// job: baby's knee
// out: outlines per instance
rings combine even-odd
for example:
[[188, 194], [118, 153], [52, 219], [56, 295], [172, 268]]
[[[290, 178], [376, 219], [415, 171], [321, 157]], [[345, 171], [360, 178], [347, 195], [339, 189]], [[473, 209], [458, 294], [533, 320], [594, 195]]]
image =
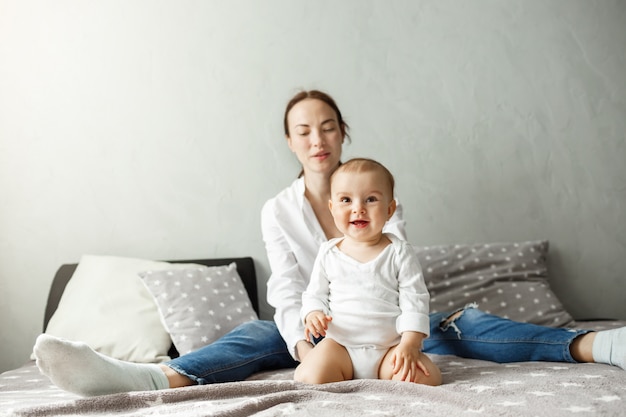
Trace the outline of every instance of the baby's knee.
[[435, 365], [432, 362], [429, 367], [427, 364], [427, 368], [429, 372], [428, 376], [422, 374], [420, 380], [415, 382], [422, 384], [432, 386], [437, 386], [442, 385], [443, 380], [442, 379], [442, 375], [440, 369]]
[[302, 370], [302, 364], [300, 364], [295, 368], [294, 375], [294, 381], [299, 382], [307, 382], [304, 380], [306, 377], [306, 372], [305, 374]]
[[301, 364], [297, 366], [294, 372], [294, 381], [309, 384], [322, 384], [327, 382], [323, 380], [321, 373], [317, 372], [316, 369], [312, 369], [301, 363]]
[[428, 375], [418, 370], [417, 377], [413, 382], [425, 385], [434, 386], [438, 386], [442, 384], [442, 375], [440, 370], [437, 365], [432, 362], [428, 356], [423, 353], [419, 356], [421, 356], [421, 360], [425, 367], [428, 372]]

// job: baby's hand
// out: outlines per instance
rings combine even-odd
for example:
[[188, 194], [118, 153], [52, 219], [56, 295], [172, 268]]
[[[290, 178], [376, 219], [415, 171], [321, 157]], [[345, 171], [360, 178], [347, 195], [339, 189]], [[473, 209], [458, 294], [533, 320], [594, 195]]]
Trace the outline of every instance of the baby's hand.
[[398, 375], [401, 381], [419, 382], [422, 379], [420, 374], [422, 374], [429, 378], [430, 373], [423, 361], [421, 359], [422, 353], [418, 352], [414, 352], [407, 355], [406, 353], [397, 349], [392, 358], [392, 363], [394, 367], [393, 371], [394, 375]]
[[428, 377], [430, 373], [422, 360], [423, 354], [421, 351], [422, 342], [424, 334], [416, 332], [404, 332], [401, 337], [401, 341], [394, 351], [392, 356], [393, 374], [399, 376], [401, 381], [406, 381], [417, 382], [420, 378], [419, 374], [421, 373]]
[[326, 335], [326, 331], [328, 327], [328, 323], [332, 320], [332, 316], [326, 315], [321, 311], [317, 310], [311, 312], [306, 316], [305, 321], [305, 339], [309, 342], [311, 342], [311, 334], [315, 339]]

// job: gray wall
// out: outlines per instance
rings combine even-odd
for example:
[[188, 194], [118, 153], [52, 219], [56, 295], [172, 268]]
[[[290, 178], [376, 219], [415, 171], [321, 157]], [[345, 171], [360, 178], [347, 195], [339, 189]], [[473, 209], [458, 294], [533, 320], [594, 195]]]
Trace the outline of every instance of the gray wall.
[[[270, 275], [260, 234], [259, 212], [263, 202], [289, 183], [298, 172], [298, 163], [286, 147], [281, 126], [284, 104], [298, 88], [321, 88], [334, 94], [352, 128], [353, 143], [345, 148], [345, 156], [372, 156], [387, 164], [397, 177], [399, 198], [404, 203], [410, 241], [417, 244], [550, 239], [550, 274], [554, 289], [575, 317], [626, 317], [625, 295], [626, 250], [626, 3], [622, 1], [317, 1], [76, 1], [0, 0], [0, 338], [3, 342], [0, 371], [26, 362], [34, 339], [40, 331], [47, 291], [56, 268], [89, 253], [162, 259], [251, 255], [255, 258], [261, 283]], [[264, 304], [264, 317], [270, 317], [272, 311]]]

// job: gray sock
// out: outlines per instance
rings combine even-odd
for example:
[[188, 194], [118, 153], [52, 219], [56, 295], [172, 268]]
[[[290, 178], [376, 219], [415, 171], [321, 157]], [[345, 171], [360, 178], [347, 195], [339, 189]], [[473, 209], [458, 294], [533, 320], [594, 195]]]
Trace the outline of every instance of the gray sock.
[[597, 332], [593, 343], [592, 354], [595, 362], [608, 364], [616, 366], [626, 370], [626, 327], [622, 327], [620, 328]]
[[122, 361], [108, 357], [97, 352], [82, 342], [74, 342], [43, 334], [37, 338], [34, 348], [36, 363], [42, 373], [50, 378], [53, 383], [64, 390], [84, 396], [91, 396], [133, 391], [156, 390], [169, 388], [169, 382], [163, 370], [156, 364], [145, 364]]

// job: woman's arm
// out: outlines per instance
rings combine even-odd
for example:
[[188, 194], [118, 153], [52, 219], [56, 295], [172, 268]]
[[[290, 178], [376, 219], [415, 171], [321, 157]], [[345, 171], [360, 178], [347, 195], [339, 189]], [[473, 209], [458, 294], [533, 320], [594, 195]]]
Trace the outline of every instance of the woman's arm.
[[308, 278], [303, 277], [292, 249], [289, 245], [279, 224], [274, 208], [274, 200], [269, 200], [262, 209], [262, 233], [271, 271], [271, 275], [267, 284], [268, 291], [267, 295], [268, 303], [275, 308], [274, 320], [292, 356], [297, 360], [300, 360], [296, 350], [297, 343], [304, 340], [304, 327], [300, 319], [300, 312], [302, 304], [302, 295], [308, 283]]

